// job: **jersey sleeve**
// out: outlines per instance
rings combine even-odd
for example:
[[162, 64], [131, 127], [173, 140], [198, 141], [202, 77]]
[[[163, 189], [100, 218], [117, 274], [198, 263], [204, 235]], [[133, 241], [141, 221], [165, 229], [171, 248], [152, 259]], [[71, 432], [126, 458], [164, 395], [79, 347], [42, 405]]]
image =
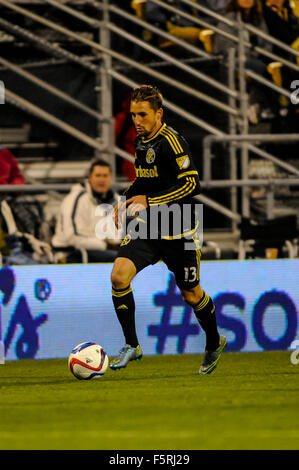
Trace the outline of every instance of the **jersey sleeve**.
[[161, 158], [164, 158], [166, 171], [168, 171], [170, 184], [165, 190], [147, 195], [148, 206], [158, 205], [166, 203], [174, 203], [177, 201], [183, 202], [185, 198], [189, 198], [200, 193], [200, 184], [198, 172], [193, 162], [188, 143], [182, 138], [167, 128], [162, 132], [164, 138], [161, 150], [162, 152]]
[[137, 195], [142, 194], [142, 185], [140, 181], [137, 177], [132, 184], [127, 188], [123, 194], [126, 198], [126, 199], [130, 199], [132, 197]]

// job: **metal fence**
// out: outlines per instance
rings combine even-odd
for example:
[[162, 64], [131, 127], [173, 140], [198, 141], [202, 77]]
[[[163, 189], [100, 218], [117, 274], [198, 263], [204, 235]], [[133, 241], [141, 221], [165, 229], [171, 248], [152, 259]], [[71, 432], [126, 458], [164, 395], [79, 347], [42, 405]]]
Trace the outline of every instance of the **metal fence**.
[[[251, 181], [248, 177], [249, 152], [271, 161], [293, 175], [298, 177], [299, 171], [291, 165], [258, 147], [257, 142], [280, 141], [288, 136], [291, 141], [298, 141], [298, 134], [287, 136], [249, 135], [247, 76], [290, 100], [291, 92], [260, 76], [246, 67], [246, 61], [249, 55], [254, 52], [274, 61], [278, 61], [286, 67], [298, 73], [299, 69], [295, 63], [266, 49], [248, 42], [247, 33], [257, 36], [270, 46], [275, 45], [295, 59], [299, 57], [298, 52], [255, 27], [242, 21], [240, 13], [232, 20], [190, 0], [181, 0], [181, 4], [197, 9], [198, 15], [193, 16], [180, 9], [161, 0], [147, 0], [153, 4], [191, 22], [201, 28], [208, 28], [218, 35], [231, 41], [233, 46], [229, 49], [226, 63], [228, 74], [228, 80], [226, 84], [193, 67], [191, 63], [179, 61], [170, 54], [116, 25], [113, 21], [115, 15], [143, 29], [160, 36], [192, 54], [199, 59], [208, 61], [223, 60], [156, 27], [106, 0], [99, 1], [85, 0], [95, 11], [95, 17], [87, 16], [73, 6], [53, 0], [43, 0], [47, 4], [87, 24], [97, 32], [98, 41], [93, 41], [65, 27], [7, 0], [0, 0], [0, 5], [65, 36], [89, 47], [93, 56], [101, 59], [100, 65], [95, 65], [92, 61], [65, 50], [61, 47], [35, 35], [26, 29], [0, 18], [0, 27], [45, 49], [53, 55], [74, 62], [95, 73], [100, 92], [96, 108], [92, 110], [71, 97], [6, 59], [0, 58], [0, 63], [4, 68], [8, 69], [96, 119], [98, 123], [98, 138], [95, 140], [14, 93], [6, 89], [6, 101], [47, 122], [80, 140], [111, 161], [116, 155], [134, 162], [133, 157], [115, 145], [114, 136], [112, 79], [132, 88], [138, 84], [119, 70], [114, 64], [122, 64], [149, 77], [153, 80], [157, 79], [199, 102], [203, 101], [214, 108], [226, 113], [229, 121], [229, 135], [217, 128], [214, 124], [170, 101], [166, 98], [164, 104], [170, 110], [211, 135], [204, 140], [204, 175], [201, 187], [208, 189], [214, 187], [230, 188], [230, 209], [206, 196], [202, 196], [207, 204], [231, 219], [233, 230], [240, 215], [250, 216], [250, 204], [249, 187], [255, 185], [266, 185], [271, 187], [273, 194], [278, 185], [298, 184], [298, 178], [290, 178], [269, 181], [257, 180]], [[191, 87], [169, 75], [139, 62], [128, 56], [111, 49], [111, 34], [116, 35], [151, 53], [160, 61], [170, 64], [198, 81], [198, 88]], [[210, 144], [217, 141], [227, 142], [230, 167], [230, 179], [226, 181], [212, 181], [210, 174]], [[200, 83], [206, 83], [213, 89], [224, 94], [227, 98], [227, 102], [221, 102], [209, 94], [200, 91]], [[238, 150], [240, 148], [241, 180], [237, 180]], [[238, 186], [242, 194], [242, 208], [238, 211], [237, 196]], [[213, 20], [222, 23], [228, 30], [214, 25]], [[39, 190], [48, 190], [47, 185], [39, 185]], [[205, 14], [205, 19], [200, 17], [200, 13]], [[273, 207], [268, 215], [273, 216]], [[6, 188], [5, 191], [18, 189]]]

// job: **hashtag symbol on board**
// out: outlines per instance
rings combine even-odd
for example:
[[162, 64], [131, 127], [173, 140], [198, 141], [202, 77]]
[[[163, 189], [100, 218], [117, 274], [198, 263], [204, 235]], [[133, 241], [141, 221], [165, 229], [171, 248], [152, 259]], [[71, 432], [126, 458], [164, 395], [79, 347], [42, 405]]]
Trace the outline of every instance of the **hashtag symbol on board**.
[[[162, 354], [168, 337], [173, 336], [178, 337], [177, 348], [177, 353], [183, 353], [185, 349], [187, 337], [191, 335], [198, 335], [200, 328], [198, 324], [192, 324], [191, 320], [193, 312], [191, 307], [184, 302], [180, 294], [176, 293], [176, 285], [174, 276], [171, 275], [166, 293], [159, 293], [154, 296], [154, 304], [159, 307], [163, 307], [160, 324], [156, 325], [148, 325], [148, 335], [157, 337], [156, 351], [158, 354]], [[172, 307], [183, 306], [183, 312], [181, 324], [171, 324], [171, 319]]]

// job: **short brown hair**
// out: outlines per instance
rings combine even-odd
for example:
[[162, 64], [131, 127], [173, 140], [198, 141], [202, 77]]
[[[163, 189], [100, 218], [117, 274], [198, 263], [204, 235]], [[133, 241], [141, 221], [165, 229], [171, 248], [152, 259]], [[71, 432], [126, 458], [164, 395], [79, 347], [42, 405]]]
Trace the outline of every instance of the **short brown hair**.
[[162, 107], [162, 95], [158, 88], [156, 86], [148, 85], [141, 85], [141, 86], [133, 90], [131, 97], [131, 101], [139, 102], [142, 101], [148, 101], [153, 109], [156, 111]]
[[101, 166], [108, 167], [110, 170], [111, 173], [111, 165], [107, 162], [105, 160], [99, 159], [95, 159], [91, 164], [89, 168], [88, 174], [89, 176], [91, 175], [93, 171], [96, 166]]

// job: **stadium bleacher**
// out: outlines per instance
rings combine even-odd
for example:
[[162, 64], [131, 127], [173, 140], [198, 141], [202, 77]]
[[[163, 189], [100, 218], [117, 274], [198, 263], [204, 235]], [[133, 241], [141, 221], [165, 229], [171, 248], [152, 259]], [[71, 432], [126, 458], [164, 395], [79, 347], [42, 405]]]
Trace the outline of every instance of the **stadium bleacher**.
[[[158, 74], [157, 81], [168, 99], [181, 109], [182, 113], [173, 110], [172, 106], [166, 107], [166, 117], [170, 125], [174, 123], [190, 141], [199, 171], [203, 174], [202, 140], [208, 131], [207, 126], [201, 127], [196, 118], [210, 125], [212, 132], [230, 133], [232, 128], [237, 132], [266, 133], [276, 132], [278, 120], [283, 132], [295, 108], [282, 101], [275, 87], [285, 90], [284, 73], [290, 63], [293, 72], [296, 56], [285, 50], [286, 43], [279, 49], [276, 36], [273, 43], [268, 39], [269, 27], [262, 18], [262, 3], [252, 2], [255, 7], [239, 2], [231, 14], [225, 2], [186, 2], [110, 2], [110, 20], [119, 30], [110, 29], [110, 48], [120, 56], [112, 58], [114, 72], [123, 76], [111, 79], [113, 98], [108, 112], [115, 116], [127, 92], [130, 80], [139, 82], [148, 79], [146, 69], [147, 65]], [[59, 89], [63, 83], [64, 91], [94, 109], [96, 103], [100, 114], [103, 102], [109, 103], [95, 83], [94, 71], [103, 58], [101, 51], [90, 48], [83, 40], [95, 41], [100, 31], [96, 23], [102, 19], [102, 9], [86, 1], [46, 2], [24, 0], [1, 5], [0, 44], [3, 57], [41, 79], [46, 78], [51, 85]], [[17, 158], [28, 183], [74, 183], [83, 179], [90, 160], [98, 151], [41, 116], [33, 115], [25, 106], [8, 99], [6, 116], [0, 117], [0, 132], [1, 144], [10, 148]], [[103, 138], [98, 136], [104, 125], [80, 111], [75, 111], [70, 105], [15, 73], [2, 65], [3, 80], [8, 80], [12, 92], [23, 89], [23, 96], [45, 111], [98, 141]], [[252, 68], [247, 69], [248, 77], [241, 83], [237, 65], [233, 82], [228, 87], [228, 51], [211, 47], [218, 41], [236, 33], [235, 26], [228, 26], [239, 18], [247, 28], [244, 41], [252, 40], [252, 52], [246, 49], [248, 57], [278, 63], [270, 53], [281, 51], [282, 66], [267, 72], [266, 83], [261, 83], [251, 75]], [[237, 257], [239, 230], [238, 225], [222, 213], [206, 204], [205, 209], [205, 241], [217, 243], [223, 258]], [[241, 86], [247, 86], [250, 100], [254, 85], [272, 94], [278, 114], [270, 119], [261, 117], [254, 124], [248, 120], [235, 98]], [[292, 175], [276, 164], [249, 152], [247, 172], [249, 178], [284, 179]], [[298, 214], [298, 191], [296, 186], [276, 185], [273, 212], [275, 216]], [[224, 149], [227, 156], [223, 158], [223, 146], [217, 144], [213, 150], [213, 179], [228, 180], [232, 177], [232, 158], [239, 160], [242, 150], [232, 157], [232, 144]], [[212, 199], [228, 208], [233, 204], [240, 213], [244, 191], [237, 188], [233, 197], [229, 190], [203, 187], [203, 191]], [[252, 187], [246, 204], [252, 216], [268, 216], [266, 190], [258, 186]], [[293, 166], [295, 175], [299, 174], [296, 144], [276, 146], [263, 145], [262, 150], [279, 150], [279, 158]], [[126, 183], [126, 176], [121, 174], [120, 155], [110, 154], [106, 157], [115, 160], [115, 183], [123, 187]], [[134, 38], [132, 57], [146, 67], [136, 69], [124, 59], [132, 44]], [[189, 89], [166, 84], [162, 75], [172, 77]], [[66, 34], [48, 24], [46, 20], [39, 22], [33, 15], [46, 18], [66, 30]], [[45, 202], [48, 197], [51, 217], [59, 197], [54, 204], [53, 196], [37, 196]], [[217, 257], [215, 247], [205, 245], [206, 256]], [[209, 46], [202, 41], [204, 31], [211, 31]], [[292, 34], [296, 34], [296, 16], [294, 7], [292, 23]], [[158, 51], [177, 59], [177, 66]], [[184, 109], [191, 114], [192, 122], [185, 120]], [[216, 103], [227, 103], [228, 109], [217, 108]], [[77, 37], [68, 36], [67, 29], [77, 32]], [[261, 37], [254, 34], [257, 24], [261, 31]], [[199, 102], [196, 98], [198, 89], [203, 94]], [[243, 169], [239, 168], [235, 174], [242, 177]], [[192, 35], [197, 27], [198, 31], [197, 41]], [[139, 44], [140, 33], [146, 46]], [[261, 95], [253, 93], [254, 100]], [[238, 110], [235, 114], [228, 107]], [[265, 57], [260, 49], [265, 48]], [[160, 29], [161, 37], [155, 32]], [[233, 45], [239, 43], [230, 39]], [[193, 88], [194, 96], [189, 94]], [[130, 36], [123, 31], [130, 31]], [[87, 20], [94, 17], [95, 21]]]

